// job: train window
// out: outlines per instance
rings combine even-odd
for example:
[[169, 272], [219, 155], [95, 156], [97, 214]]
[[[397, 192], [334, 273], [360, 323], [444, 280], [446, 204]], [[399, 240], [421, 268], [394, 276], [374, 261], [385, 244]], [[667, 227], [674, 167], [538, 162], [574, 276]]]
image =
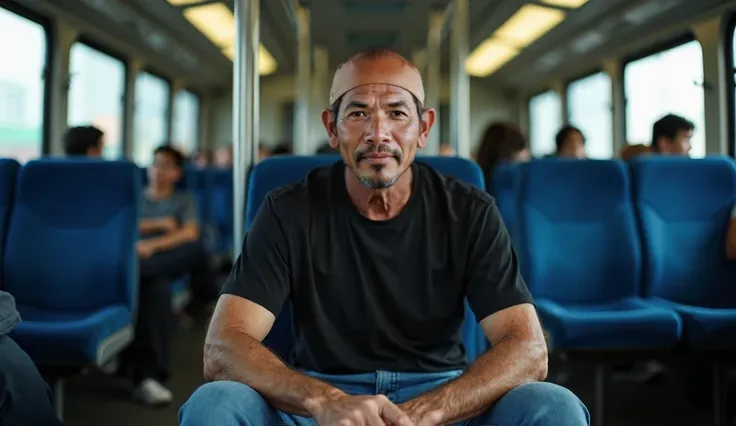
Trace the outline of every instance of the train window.
[[193, 153], [197, 149], [198, 140], [199, 100], [196, 94], [189, 91], [179, 91], [174, 98], [172, 131], [173, 131], [172, 141], [187, 154]]
[[537, 156], [541, 156], [552, 154], [556, 151], [555, 143], [554, 139], [562, 124], [562, 113], [561, 100], [559, 94], [554, 91], [548, 91], [532, 97], [529, 102], [530, 138], [530, 144], [532, 155]]
[[604, 72], [600, 72], [593, 75], [571, 82], [567, 89], [568, 115], [570, 124], [579, 128], [586, 137], [586, 155], [591, 158], [605, 159], [613, 157], [612, 112], [612, 84], [610, 76]]
[[25, 162], [40, 155], [42, 151], [44, 130], [44, 111], [45, 85], [43, 76], [47, 55], [47, 40], [45, 28], [41, 25], [0, 7], [0, 58], [13, 59], [0, 61], [0, 157], [14, 158], [21, 162]]
[[691, 41], [674, 48], [628, 63], [624, 71], [624, 83], [627, 102], [626, 114], [627, 138], [629, 143], [651, 143], [653, 123], [668, 113], [680, 115], [694, 123], [696, 127], [692, 142], [691, 156], [702, 158], [705, 154], [705, 126], [702, 49], [698, 41]]
[[123, 113], [124, 109], [123, 100], [125, 88], [125, 63], [89, 46], [78, 42], [73, 45], [70, 54], [70, 85], [68, 99], [68, 126], [91, 125], [96, 126], [105, 133], [103, 154], [105, 158], [115, 159], [123, 156], [122, 143]]
[[135, 87], [135, 112], [134, 117], [135, 123], [133, 147], [134, 159], [139, 165], [146, 166], [151, 164], [153, 157], [153, 149], [167, 142], [167, 121], [169, 97], [169, 85], [166, 81], [147, 72], [140, 72], [137, 77]]

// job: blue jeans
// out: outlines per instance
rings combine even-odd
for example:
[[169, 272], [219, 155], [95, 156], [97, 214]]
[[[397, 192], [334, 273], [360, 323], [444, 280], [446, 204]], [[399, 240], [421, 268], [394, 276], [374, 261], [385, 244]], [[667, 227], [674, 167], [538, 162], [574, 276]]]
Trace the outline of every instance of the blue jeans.
[[[206, 384], [199, 388], [181, 408], [179, 416], [180, 426], [312, 426], [316, 423], [312, 419], [276, 411], [253, 389], [241, 383], [220, 381]], [[573, 393], [562, 387], [549, 383], [539, 382], [520, 386], [506, 394], [487, 412], [474, 419], [464, 422], [461, 426], [588, 426], [590, 421], [587, 409]], [[380, 371], [375, 373], [352, 375], [327, 375], [308, 372], [309, 375], [329, 383], [348, 394], [359, 395], [383, 394], [397, 405], [435, 388], [460, 375], [461, 371], [434, 373], [401, 373]]]

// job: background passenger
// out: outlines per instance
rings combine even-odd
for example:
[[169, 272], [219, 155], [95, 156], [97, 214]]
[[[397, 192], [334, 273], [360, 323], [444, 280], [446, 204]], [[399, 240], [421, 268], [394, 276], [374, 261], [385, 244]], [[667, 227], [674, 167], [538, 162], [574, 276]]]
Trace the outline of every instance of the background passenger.
[[661, 154], [678, 155], [688, 156], [691, 149], [691, 139], [693, 135], [695, 127], [694, 123], [680, 116], [672, 114], [668, 114], [656, 122], [653, 126], [653, 132], [651, 149], [653, 153]]
[[131, 360], [135, 389], [134, 398], [147, 404], [156, 405], [170, 403], [173, 394], [161, 384], [170, 376], [171, 338], [170, 320], [171, 312], [171, 281], [189, 273], [189, 285], [192, 291], [194, 300], [190, 310], [195, 311], [216, 298], [215, 277], [210, 267], [208, 257], [199, 238], [200, 229], [198, 220], [196, 203], [190, 194], [176, 190], [176, 184], [182, 178], [184, 158], [180, 152], [168, 145], [155, 149], [153, 165], [148, 169], [149, 181], [142, 204], [140, 229], [141, 239], [137, 247], [140, 263], [141, 282], [138, 319], [136, 325], [135, 340], [131, 347]]
[[192, 155], [191, 161], [194, 167], [201, 169], [209, 167], [211, 162], [211, 152], [208, 150], [201, 150]]
[[214, 164], [213, 165], [214, 167], [224, 169], [228, 169], [232, 168], [233, 164], [233, 152], [231, 146], [217, 148], [215, 152]]
[[450, 143], [444, 142], [440, 144], [439, 151], [439, 155], [442, 156], [455, 156], [455, 152], [453, 148]]
[[564, 126], [557, 134], [555, 138], [556, 148], [556, 152], [555, 156], [559, 158], [581, 159], [585, 159], [585, 138], [581, 130], [572, 126]]
[[636, 156], [641, 155], [650, 154], [651, 150], [649, 146], [642, 144], [628, 144], [622, 151], [620, 156], [623, 161], [629, 161], [636, 157]]
[[486, 188], [490, 190], [494, 171], [497, 166], [502, 163], [528, 161], [531, 157], [527, 140], [519, 127], [514, 124], [506, 122], [498, 122], [490, 125], [485, 131], [482, 137], [476, 159], [477, 162], [483, 172], [486, 183]]
[[292, 155], [293, 152], [291, 144], [287, 142], [283, 142], [275, 147], [271, 150], [271, 154], [272, 156], [281, 155]]
[[63, 138], [64, 149], [67, 156], [101, 157], [103, 152], [104, 142], [103, 138], [104, 134], [101, 130], [93, 126], [80, 126], [68, 128]]

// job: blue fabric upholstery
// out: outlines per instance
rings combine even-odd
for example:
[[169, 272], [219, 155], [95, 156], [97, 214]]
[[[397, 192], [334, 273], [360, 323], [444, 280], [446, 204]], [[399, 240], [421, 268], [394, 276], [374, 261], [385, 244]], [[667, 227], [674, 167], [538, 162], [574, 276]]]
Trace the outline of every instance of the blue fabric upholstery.
[[39, 364], [80, 366], [103, 363], [131, 341], [134, 309], [137, 298], [137, 258], [135, 247], [137, 241], [141, 191], [141, 172], [134, 164], [121, 161], [105, 161], [44, 159], [29, 162], [20, 170], [3, 261], [3, 282], [6, 290], [14, 295], [23, 320], [13, 332], [13, 337]]
[[[269, 192], [284, 185], [303, 180], [309, 171], [315, 168], [329, 165], [342, 160], [336, 155], [318, 155], [316, 156], [281, 156], [269, 158], [257, 164], [250, 175], [246, 211], [246, 230], [250, 227], [263, 200]], [[417, 159], [441, 172], [485, 190], [483, 174], [478, 166], [467, 160], [456, 157], [422, 157]], [[290, 304], [285, 304], [270, 333], [263, 342], [283, 358], [287, 360], [293, 346], [291, 309]], [[465, 319], [462, 331], [468, 357], [472, 361], [487, 350], [488, 343], [472, 312], [466, 302]]]
[[693, 346], [736, 346], [736, 262], [728, 262], [725, 257], [725, 237], [732, 207], [736, 201], [736, 169], [732, 159], [719, 157], [696, 159], [646, 156], [631, 161], [635, 204], [641, 225], [645, 264], [645, 295], [680, 313], [684, 323], [684, 338]]
[[207, 170], [211, 184], [210, 188], [211, 218], [216, 230], [218, 239], [216, 251], [221, 252], [228, 252], [232, 250], [232, 239], [234, 230], [233, 215], [233, 170], [211, 169]]
[[638, 298], [641, 280], [641, 251], [636, 230], [634, 210], [630, 196], [628, 171], [622, 162], [614, 161], [542, 159], [521, 165], [518, 183], [516, 244], [524, 277], [535, 297], [540, 317], [551, 338], [553, 347], [566, 350], [591, 349], [643, 349], [669, 346], [677, 342], [681, 331], [680, 319], [674, 312]]
[[492, 180], [492, 188], [488, 188], [494, 197], [501, 216], [513, 240], [516, 217], [515, 209], [516, 205], [516, 181], [519, 171], [519, 166], [516, 164], [502, 164], [495, 169]]
[[[4, 244], [14, 201], [17, 175], [21, 165], [16, 161], [12, 159], [0, 159], [0, 259], [4, 252]], [[3, 284], [0, 280], [0, 290]]]

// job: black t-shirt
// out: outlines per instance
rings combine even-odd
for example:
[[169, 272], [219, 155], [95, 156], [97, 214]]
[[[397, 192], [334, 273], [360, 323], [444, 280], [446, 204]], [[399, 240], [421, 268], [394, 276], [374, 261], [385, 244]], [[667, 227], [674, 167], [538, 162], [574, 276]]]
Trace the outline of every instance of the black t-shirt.
[[532, 299], [520, 275], [517, 258], [492, 197], [484, 192], [420, 163], [413, 164], [412, 194], [403, 211], [395, 218], [385, 221], [372, 221], [361, 215], [350, 199], [346, 189], [344, 163], [311, 171], [304, 181], [272, 191], [266, 198], [245, 238], [242, 251], [222, 292], [247, 298], [277, 315], [287, 298], [292, 300], [295, 342], [295, 367], [330, 374], [347, 374], [379, 371], [426, 372], [465, 368], [466, 359], [460, 331], [464, 315], [464, 300], [466, 296], [478, 320], [505, 308], [522, 303], [531, 303]]

